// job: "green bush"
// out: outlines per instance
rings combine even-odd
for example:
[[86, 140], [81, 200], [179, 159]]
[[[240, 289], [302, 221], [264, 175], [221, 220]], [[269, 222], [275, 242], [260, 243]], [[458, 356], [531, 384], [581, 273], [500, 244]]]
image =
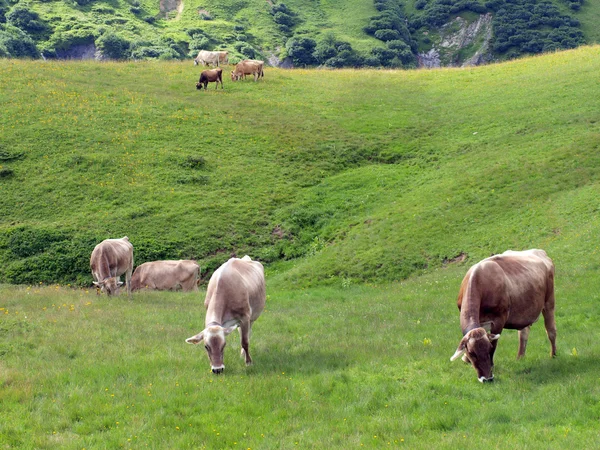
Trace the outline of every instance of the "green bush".
[[31, 37], [25, 32], [19, 28], [13, 27], [15, 26], [6, 25], [4, 29], [0, 29], [0, 56], [16, 58], [25, 57], [36, 58], [40, 58], [40, 53]]
[[101, 51], [102, 55], [106, 58], [119, 60], [120, 59], [125, 59], [129, 56], [128, 51], [130, 47], [130, 42], [126, 39], [112, 32], [108, 32], [96, 39], [95, 43], [97, 48]]
[[29, 9], [26, 5], [16, 4], [6, 15], [6, 21], [7, 23], [24, 31], [33, 36], [37, 36], [42, 35], [49, 31], [48, 25], [41, 19], [38, 13]]

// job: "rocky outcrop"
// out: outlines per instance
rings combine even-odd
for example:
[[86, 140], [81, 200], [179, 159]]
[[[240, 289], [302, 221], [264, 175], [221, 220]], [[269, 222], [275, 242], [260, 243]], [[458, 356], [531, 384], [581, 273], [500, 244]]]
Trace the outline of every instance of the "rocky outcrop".
[[438, 39], [432, 43], [432, 47], [428, 52], [420, 53], [418, 57], [420, 66], [428, 68], [447, 66], [461, 66], [480, 65], [491, 61], [493, 56], [490, 50], [490, 44], [492, 37], [492, 14], [488, 13], [479, 16], [475, 21], [470, 22], [459, 16], [440, 28]]

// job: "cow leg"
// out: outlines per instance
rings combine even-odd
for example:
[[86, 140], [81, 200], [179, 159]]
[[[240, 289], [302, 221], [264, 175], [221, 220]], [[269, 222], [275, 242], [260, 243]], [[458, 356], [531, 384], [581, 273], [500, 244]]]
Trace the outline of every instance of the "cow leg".
[[530, 330], [530, 326], [528, 326], [518, 331], [519, 339], [519, 348], [517, 358], [518, 359], [522, 358], [525, 355], [528, 338], [528, 337]]
[[492, 374], [493, 376], [494, 363], [493, 359], [497, 347], [498, 341], [497, 339], [491, 342], [490, 357], [491, 366], [492, 370]]
[[556, 327], [554, 315], [554, 309], [552, 304], [552, 309], [545, 307], [543, 311], [544, 320], [547, 336], [550, 341], [551, 345], [551, 356], [554, 357], [556, 356], [556, 343], [555, 345], [556, 337]]
[[251, 329], [251, 322], [247, 319], [243, 319], [240, 323], [239, 329], [241, 341], [241, 356], [245, 358], [246, 365], [252, 364], [252, 360], [249, 354], [249, 341]]

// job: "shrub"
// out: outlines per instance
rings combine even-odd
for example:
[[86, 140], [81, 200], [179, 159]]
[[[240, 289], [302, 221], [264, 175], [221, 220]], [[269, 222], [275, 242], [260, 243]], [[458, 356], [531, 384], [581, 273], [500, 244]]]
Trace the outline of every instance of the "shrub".
[[303, 66], [311, 65], [316, 63], [313, 53], [316, 47], [316, 43], [313, 39], [304, 37], [292, 37], [286, 43], [286, 48], [288, 56], [290, 56], [296, 65]]
[[101, 52], [104, 57], [111, 59], [123, 59], [127, 58], [130, 46], [130, 42], [126, 39], [111, 32], [108, 32], [99, 37], [95, 42], [96, 46]]
[[43, 34], [48, 31], [48, 25], [40, 18], [39, 14], [23, 5], [17, 3], [6, 15], [6, 19], [7, 23], [20, 29], [32, 35], [36, 35]]
[[377, 39], [384, 41], [398, 40], [400, 38], [400, 34], [396, 30], [388, 29], [380, 29], [375, 32], [374, 35]]
[[17, 58], [22, 57], [39, 58], [40, 54], [32, 38], [27, 33], [20, 29], [9, 25], [7, 25], [4, 30], [0, 29], [0, 55], [7, 57]]

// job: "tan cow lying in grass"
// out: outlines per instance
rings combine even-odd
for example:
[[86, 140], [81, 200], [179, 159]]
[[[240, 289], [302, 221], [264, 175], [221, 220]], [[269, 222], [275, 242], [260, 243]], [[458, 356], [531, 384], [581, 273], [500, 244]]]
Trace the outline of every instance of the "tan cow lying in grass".
[[556, 356], [556, 339], [554, 281], [555, 268], [552, 261], [543, 250], [534, 249], [525, 251], [508, 251], [485, 259], [471, 267], [462, 281], [457, 303], [460, 313], [460, 320], [463, 336], [451, 361], [463, 355], [463, 360], [472, 364], [476, 371], [480, 382], [493, 381], [493, 357], [502, 329], [518, 329], [520, 344], [517, 358], [524, 356], [530, 327], [542, 313], [547, 334], [551, 344], [551, 355]]
[[91, 255], [90, 262], [90, 266], [94, 280], [94, 284], [109, 295], [118, 295], [120, 291], [120, 287], [123, 283], [118, 280], [122, 274], [126, 274], [126, 283], [128, 295], [131, 293], [131, 280], [133, 268], [133, 247], [127, 236], [119, 239], [107, 239], [96, 245]]
[[232, 258], [218, 268], [213, 274], [209, 282], [205, 301], [206, 313], [204, 330], [195, 336], [188, 338], [186, 342], [192, 344], [198, 344], [203, 341], [211, 364], [212, 373], [220, 374], [224, 369], [223, 361], [225, 344], [225, 337], [239, 326], [241, 341], [241, 355], [245, 357], [246, 365], [252, 364], [252, 360], [249, 354], [249, 339], [253, 322], [259, 317], [265, 306], [265, 287], [264, 270], [261, 262], [253, 261], [247, 256], [241, 259]]
[[176, 290], [180, 288], [184, 291], [198, 290], [199, 270], [199, 265], [193, 260], [168, 260], [162, 261], [146, 262], [136, 268], [131, 279], [131, 290], [134, 291], [142, 289], [161, 290]]

